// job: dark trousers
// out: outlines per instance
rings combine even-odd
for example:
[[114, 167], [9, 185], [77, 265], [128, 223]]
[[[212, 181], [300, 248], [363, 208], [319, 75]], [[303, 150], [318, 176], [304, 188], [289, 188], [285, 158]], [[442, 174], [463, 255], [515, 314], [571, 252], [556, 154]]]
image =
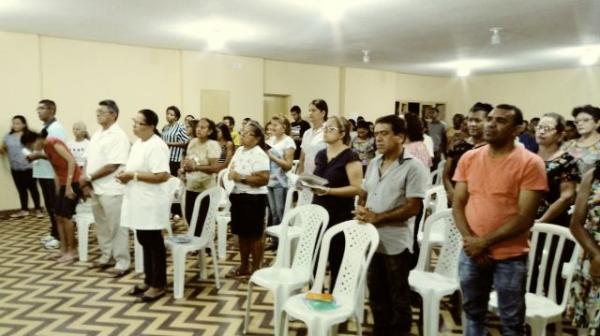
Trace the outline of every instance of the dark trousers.
[[[179, 162], [170, 161], [169, 164], [170, 170], [170, 174], [175, 177], [179, 176], [178, 175], [178, 170], [180, 169], [181, 163]], [[173, 215], [177, 215], [181, 216], [182, 212], [180, 204], [174, 203], [171, 206], [171, 212]]]
[[375, 336], [385, 335], [389, 336], [396, 335], [410, 335], [412, 320], [410, 301], [410, 289], [408, 281], [408, 277], [410, 270], [410, 262], [412, 255], [408, 250], [396, 255], [388, 255], [375, 252], [368, 271], [367, 280], [369, 291], [369, 299], [374, 321], [373, 334]]
[[54, 179], [50, 179], [40, 178], [38, 181], [41, 188], [45, 206], [50, 219], [51, 224], [50, 233], [55, 239], [59, 239], [57, 225], [55, 215], [55, 211], [57, 192]]
[[[191, 228], [192, 224], [192, 218], [193, 210], [196, 199], [200, 194], [199, 192], [195, 192], [186, 190], [185, 204], [185, 217]], [[194, 234], [196, 236], [200, 236], [203, 228], [204, 223], [207, 213], [209, 205], [210, 197], [205, 197], [201, 202], [198, 217]]]
[[166, 288], [166, 254], [163, 236], [161, 230], [136, 230], [137, 238], [138, 242], [142, 245], [143, 249], [145, 281], [145, 284], [152, 287], [159, 288]]
[[25, 170], [11, 170], [12, 177], [18, 192], [21, 208], [21, 210], [28, 210], [28, 190], [31, 195], [35, 208], [36, 209], [40, 209], [40, 196], [35, 181], [33, 177], [32, 169]]

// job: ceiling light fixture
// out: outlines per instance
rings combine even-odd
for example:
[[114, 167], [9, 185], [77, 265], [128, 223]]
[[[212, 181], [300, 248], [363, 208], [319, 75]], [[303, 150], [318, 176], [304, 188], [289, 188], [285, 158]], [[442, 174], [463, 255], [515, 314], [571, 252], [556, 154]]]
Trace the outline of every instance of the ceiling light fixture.
[[472, 69], [466, 66], [462, 66], [458, 68], [457, 67], [456, 75], [459, 77], [466, 77], [471, 75], [471, 73]]
[[258, 33], [256, 27], [242, 22], [221, 18], [208, 18], [200, 21], [181, 24], [173, 27], [173, 30], [181, 34], [196, 38], [202, 39], [206, 41], [206, 45], [208, 50], [214, 51], [223, 49], [229, 41], [246, 40], [254, 38]]
[[490, 44], [493, 45], [497, 45], [501, 44], [501, 40], [500, 33], [503, 29], [502, 27], [493, 27], [489, 29], [492, 34], [490, 41]]
[[600, 49], [589, 48], [584, 50], [583, 51], [580, 60], [581, 65], [586, 66], [591, 66], [596, 64], [600, 58]]
[[362, 51], [363, 55], [362, 59], [363, 63], [370, 63], [370, 50], [365, 49], [363, 50]]

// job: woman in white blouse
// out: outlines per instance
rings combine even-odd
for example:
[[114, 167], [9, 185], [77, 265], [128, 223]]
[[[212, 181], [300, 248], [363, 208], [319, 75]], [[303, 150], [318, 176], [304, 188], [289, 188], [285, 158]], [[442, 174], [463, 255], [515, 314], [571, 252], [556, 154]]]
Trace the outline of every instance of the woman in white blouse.
[[135, 285], [130, 294], [140, 297], [140, 302], [152, 302], [165, 295], [166, 283], [166, 254], [163, 236], [161, 231], [169, 224], [169, 211], [171, 198], [167, 191], [165, 183], [170, 177], [169, 161], [169, 149], [157, 132], [158, 117], [154, 111], [145, 109], [138, 112], [134, 120], [133, 132], [139, 138], [131, 148], [125, 171], [120, 172], [116, 178], [122, 183], [127, 185], [123, 200], [121, 219], [121, 225], [136, 230], [137, 240], [143, 247], [145, 279], [143, 285]]
[[[269, 165], [270, 161], [265, 151], [265, 134], [260, 125], [254, 121], [249, 121], [244, 127], [241, 137], [241, 145], [233, 156], [229, 169], [229, 178], [235, 182], [235, 187], [230, 195], [231, 209], [231, 223], [232, 233], [238, 235], [239, 246], [241, 259], [241, 265], [228, 275], [237, 277], [248, 276], [254, 271], [260, 268], [262, 262], [263, 250], [264, 217], [267, 204], [267, 185], [269, 181]], [[250, 255], [252, 255], [252, 268], [250, 268]]]

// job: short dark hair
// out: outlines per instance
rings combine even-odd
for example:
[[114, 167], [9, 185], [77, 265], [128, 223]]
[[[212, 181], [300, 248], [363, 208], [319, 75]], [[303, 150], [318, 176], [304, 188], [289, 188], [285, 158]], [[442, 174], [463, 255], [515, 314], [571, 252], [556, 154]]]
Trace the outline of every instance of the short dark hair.
[[291, 107], [290, 112], [294, 112], [300, 114], [301, 114], [301, 108], [297, 105], [295, 105]]
[[396, 135], [402, 134], [406, 134], [406, 125], [404, 120], [397, 116], [393, 114], [389, 115], [387, 115], [376, 119], [375, 123], [378, 124], [388, 124], [392, 127], [392, 132]]
[[166, 111], [173, 111], [175, 116], [177, 119], [178, 121], [181, 117], [181, 112], [175, 105], [167, 107]]
[[417, 114], [413, 113], [408, 113], [403, 117], [405, 117], [406, 127], [406, 134], [408, 138], [411, 142], [416, 142], [424, 140], [424, 135], [423, 124], [421, 120]]
[[231, 116], [224, 116], [222, 120], [225, 121], [223, 120], [228, 120], [229, 122], [232, 126], [235, 125], [235, 119]]
[[154, 128], [154, 134], [160, 137], [160, 133], [156, 127], [157, 127], [159, 120], [158, 115], [153, 111], [149, 109], [143, 109], [138, 112], [144, 116], [144, 121], [147, 125], [155, 127]]
[[469, 111], [470, 112], [484, 111], [486, 116], [493, 110], [493, 106], [492, 105], [487, 103], [478, 102], [474, 104]]
[[515, 126], [519, 126], [523, 124], [524, 120], [522, 111], [516, 106], [508, 104], [500, 104], [495, 107], [498, 109], [508, 110], [514, 112], [513, 125]]
[[42, 133], [32, 132], [34, 131], [24, 132], [22, 135], [20, 139], [21, 144], [24, 146], [31, 144], [40, 138], [46, 138], [47, 134], [47, 130], [43, 130]]
[[264, 129], [262, 127], [257, 121], [251, 120], [245, 125], [253, 128], [254, 137], [259, 138], [258, 144], [259, 148], [266, 149], [266, 141]]
[[575, 117], [579, 114], [582, 113], [586, 113], [591, 115], [594, 119], [594, 121], [598, 121], [600, 118], [600, 108], [593, 106], [588, 104], [583, 106], [575, 107], [572, 112], [572, 116]]
[[105, 99], [107, 100], [103, 100], [98, 103], [101, 106], [105, 106], [110, 112], [115, 113], [117, 119], [119, 114], [119, 109], [115, 101], [110, 99]]
[[576, 124], [575, 124], [574, 120], [566, 120], [565, 125], [567, 127], [569, 127], [576, 128]]
[[539, 122], [540, 120], [540, 118], [539, 117], [535, 117], [531, 119], [530, 118], [530, 123], [532, 123]]
[[324, 118], [324, 120], [327, 120], [328, 116], [328, 106], [325, 100], [321, 99], [313, 99], [310, 104], [313, 105], [319, 110], [325, 113]]
[[52, 110], [55, 114], [57, 108], [56, 104], [54, 101], [47, 99], [43, 99], [41, 100], [37, 103], [45, 106], [43, 107], [45, 107]]

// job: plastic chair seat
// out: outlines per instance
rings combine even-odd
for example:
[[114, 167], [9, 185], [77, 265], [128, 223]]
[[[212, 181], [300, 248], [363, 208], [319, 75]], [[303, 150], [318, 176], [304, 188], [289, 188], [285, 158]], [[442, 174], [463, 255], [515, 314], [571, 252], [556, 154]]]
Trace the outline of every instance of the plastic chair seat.
[[[549, 319], [553, 317], [557, 317], [560, 321], [563, 310], [563, 308], [555, 302], [545, 297], [539, 296], [532, 293], [526, 293], [525, 297], [526, 303], [526, 315], [528, 319], [538, 317], [546, 319]], [[489, 309], [493, 311], [497, 311], [497, 292], [493, 291], [490, 295], [489, 305]]]
[[289, 268], [281, 268], [277, 269], [273, 267], [269, 267], [267, 268], [259, 269], [252, 274], [251, 282], [262, 287], [268, 288], [272, 290], [280, 285], [288, 287], [294, 287], [301, 288], [308, 283], [310, 279], [310, 275], [303, 276]]
[[[434, 292], [442, 296], [450, 295], [460, 288], [459, 282], [455, 280], [436, 273], [414, 270], [409, 273], [409, 283], [411, 285], [411, 289], [420, 293]], [[418, 284], [418, 286], [414, 286], [412, 284]]]
[[[302, 228], [294, 226], [289, 226], [287, 236], [288, 240], [295, 239], [299, 238], [303, 232]], [[281, 226], [279, 225], [273, 225], [275, 226], [270, 226], [266, 228], [266, 233], [272, 236], [279, 237], [281, 236]]]
[[[306, 293], [302, 293], [290, 297], [286, 302], [284, 306], [284, 310], [290, 317], [304, 321], [307, 325], [311, 325], [311, 322], [317, 320], [323, 320], [327, 322], [326, 328], [347, 321], [348, 317], [354, 315], [354, 303], [349, 300], [345, 303], [342, 298], [336, 298], [336, 303], [338, 307], [334, 309], [326, 311], [316, 311], [310, 308], [304, 300]], [[322, 335], [325, 328], [320, 328], [315, 331], [315, 335]]]

